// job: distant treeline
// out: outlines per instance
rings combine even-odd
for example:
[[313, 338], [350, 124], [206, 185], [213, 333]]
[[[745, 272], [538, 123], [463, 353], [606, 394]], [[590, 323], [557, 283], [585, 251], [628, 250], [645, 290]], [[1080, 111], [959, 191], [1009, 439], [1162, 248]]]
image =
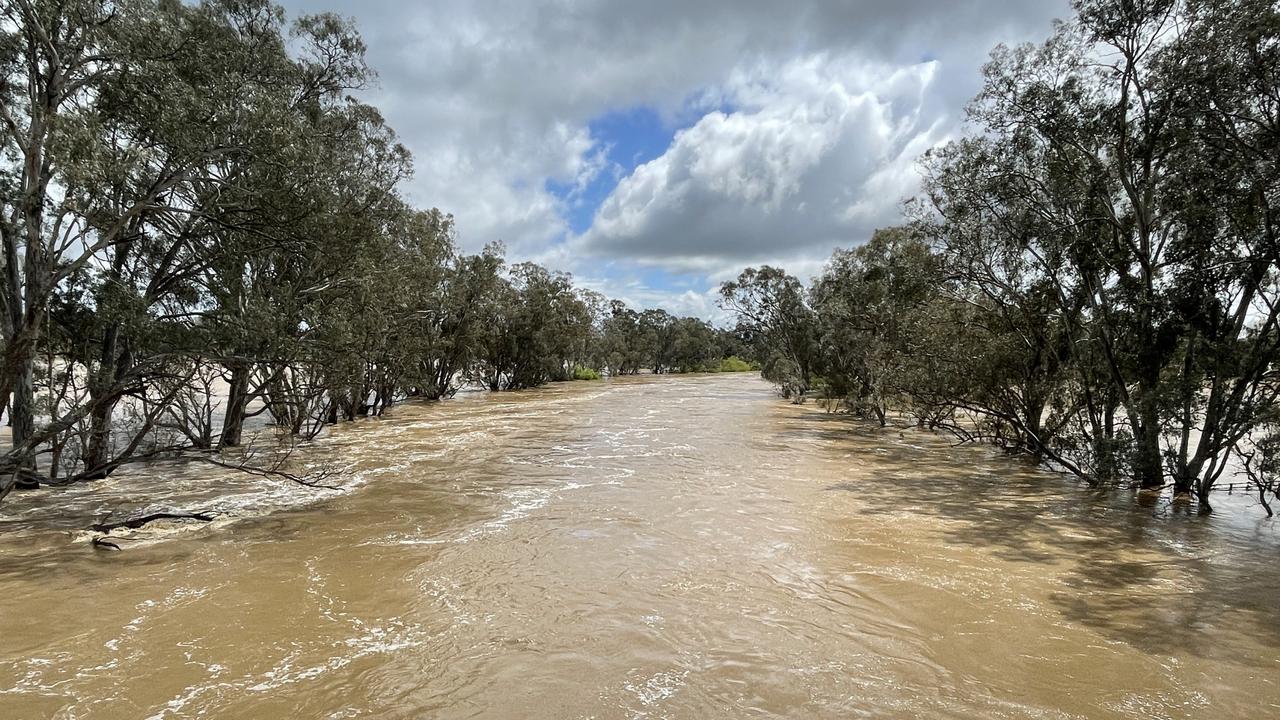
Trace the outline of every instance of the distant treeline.
[[445, 398], [469, 381], [500, 391], [599, 375], [745, 368], [729, 357], [744, 350], [734, 334], [659, 310], [635, 311], [571, 284], [570, 277], [529, 263], [506, 266], [500, 247], [472, 256], [458, 252], [449, 215], [410, 207], [396, 191], [412, 171], [410, 157], [376, 110], [350, 96], [369, 81], [364, 45], [352, 25], [331, 15], [305, 16], [287, 26], [281, 10], [265, 0], [207, 0], [196, 4], [150, 0], [3, 0], [0, 4], [0, 248], [1, 404], [12, 425], [13, 443], [0, 464], [0, 498], [18, 483], [68, 483], [104, 477], [131, 460], [242, 445], [246, 418], [260, 414], [289, 434], [311, 438], [325, 425], [381, 412], [398, 398]]
[[1280, 12], [1273, 0], [1087, 0], [1076, 3], [1077, 14], [1042, 45], [995, 49], [985, 71], [985, 85], [968, 110], [971, 134], [924, 157], [925, 187], [901, 226], [879, 231], [866, 245], [836, 254], [809, 287], [773, 268], [750, 269], [722, 288], [725, 306], [737, 312], [744, 334], [756, 337], [756, 358], [788, 397], [818, 393], [883, 424], [890, 412], [1039, 459], [1097, 485], [1123, 484], [1195, 495], [1207, 512], [1211, 493], [1223, 475], [1245, 474], [1265, 507], [1274, 498], [1280, 466], [1280, 92]]

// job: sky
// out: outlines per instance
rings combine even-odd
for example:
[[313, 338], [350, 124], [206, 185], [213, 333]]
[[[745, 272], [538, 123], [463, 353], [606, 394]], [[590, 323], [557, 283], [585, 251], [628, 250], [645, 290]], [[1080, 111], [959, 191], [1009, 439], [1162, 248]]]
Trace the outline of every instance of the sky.
[[981, 86], [981, 67], [996, 43], [1041, 42], [1070, 10], [1067, 0], [437, 0], [283, 0], [290, 17], [327, 10], [355, 20], [368, 46], [368, 60], [379, 78], [361, 97], [377, 106], [415, 157], [415, 177], [403, 188], [409, 202], [454, 214], [460, 247], [469, 253], [500, 240], [513, 261], [533, 260], [573, 274], [577, 283], [633, 305], [717, 319], [716, 288], [748, 265], [777, 264], [804, 280], [818, 273], [833, 249], [863, 244], [875, 229], [900, 222], [903, 202], [918, 192], [918, 155], [963, 133], [965, 105]]

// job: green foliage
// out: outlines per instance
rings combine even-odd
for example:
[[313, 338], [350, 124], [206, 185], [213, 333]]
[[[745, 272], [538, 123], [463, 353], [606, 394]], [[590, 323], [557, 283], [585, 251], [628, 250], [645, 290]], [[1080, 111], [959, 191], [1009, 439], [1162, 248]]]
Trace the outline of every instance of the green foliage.
[[810, 390], [820, 361], [818, 329], [818, 317], [810, 305], [800, 281], [779, 269], [766, 266], [744, 270], [736, 280], [722, 284], [720, 291], [722, 307], [735, 313], [738, 319], [737, 335], [751, 340], [753, 358], [761, 364], [763, 377], [775, 383], [784, 397], [801, 401]]
[[599, 367], [607, 368], [612, 375], [630, 375], [646, 369], [655, 374], [698, 372], [708, 371], [718, 366], [722, 359], [741, 349], [734, 333], [713, 327], [705, 321], [688, 317], [675, 317], [660, 309], [637, 312], [614, 300], [600, 324], [600, 335], [595, 355]]
[[576, 381], [594, 381], [601, 380], [603, 376], [597, 371], [587, 367], [577, 366], [573, 368], [572, 379]]
[[744, 360], [736, 356], [731, 356], [719, 359], [717, 362], [710, 363], [699, 370], [703, 372], [716, 373], [726, 373], [759, 372], [761, 368], [758, 364]]
[[877, 231], [866, 245], [847, 251], [837, 251], [811, 289], [810, 295], [817, 317], [822, 372], [826, 397], [839, 399], [858, 415], [873, 417], [884, 425], [890, 407], [903, 405], [909, 392], [901, 383], [913, 349], [912, 342], [922, 322], [921, 311], [940, 282], [939, 264], [925, 243], [908, 228], [891, 228]]

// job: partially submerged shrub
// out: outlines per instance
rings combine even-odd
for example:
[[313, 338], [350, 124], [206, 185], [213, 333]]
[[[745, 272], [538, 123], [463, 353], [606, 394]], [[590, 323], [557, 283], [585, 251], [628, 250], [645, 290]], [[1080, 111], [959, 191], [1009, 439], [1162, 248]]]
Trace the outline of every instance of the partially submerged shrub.
[[726, 358], [721, 359], [718, 365], [714, 368], [713, 372], [747, 372], [759, 370], [759, 366], [741, 359], [735, 356], [731, 356]]
[[572, 375], [572, 380], [587, 381], [593, 381], [600, 380], [601, 376], [599, 372], [593, 369], [579, 366], [574, 368]]

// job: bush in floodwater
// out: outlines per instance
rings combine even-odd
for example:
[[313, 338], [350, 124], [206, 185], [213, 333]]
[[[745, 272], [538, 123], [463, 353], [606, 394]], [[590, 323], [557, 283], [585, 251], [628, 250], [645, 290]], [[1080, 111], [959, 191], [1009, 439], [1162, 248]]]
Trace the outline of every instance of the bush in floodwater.
[[590, 368], [582, 367], [575, 367], [573, 371], [572, 378], [574, 380], [585, 381], [593, 381], [600, 380], [601, 376], [599, 372]]
[[712, 370], [715, 372], [746, 372], [759, 370], [759, 366], [734, 356], [721, 359], [718, 365]]

